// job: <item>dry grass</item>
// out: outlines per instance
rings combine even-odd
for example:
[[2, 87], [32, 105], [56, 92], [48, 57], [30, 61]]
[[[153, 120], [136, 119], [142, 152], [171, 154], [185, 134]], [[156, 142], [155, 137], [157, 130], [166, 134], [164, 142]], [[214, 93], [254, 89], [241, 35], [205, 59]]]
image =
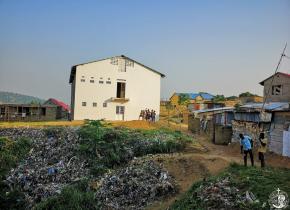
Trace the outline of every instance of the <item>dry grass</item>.
[[19, 127], [39, 127], [56, 126], [79, 126], [84, 124], [84, 121], [80, 120], [81, 121], [51, 121], [33, 122], [0, 122], [0, 128], [4, 128]]

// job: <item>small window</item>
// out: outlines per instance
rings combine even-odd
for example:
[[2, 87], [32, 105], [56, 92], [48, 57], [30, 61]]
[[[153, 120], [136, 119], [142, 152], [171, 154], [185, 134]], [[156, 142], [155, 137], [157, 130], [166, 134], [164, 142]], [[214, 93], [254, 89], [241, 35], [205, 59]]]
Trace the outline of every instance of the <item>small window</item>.
[[105, 82], [103, 81], [99, 81], [99, 84], [103, 84]]
[[107, 107], [107, 103], [103, 103], [103, 107]]
[[86, 106], [86, 102], [82, 102], [82, 106]]
[[282, 95], [282, 85], [273, 85], [272, 88], [272, 95]]
[[85, 76], [82, 76], [83, 79]]
[[85, 79], [81, 79], [81, 82], [85, 82]]
[[94, 83], [94, 80], [90, 80], [90, 83]]
[[91, 79], [94, 79], [94, 77], [91, 77]]
[[93, 107], [97, 107], [97, 103], [95, 102], [93, 102]]
[[111, 81], [106, 81], [106, 84], [111, 84]]
[[110, 78], [107, 79], [110, 80]]

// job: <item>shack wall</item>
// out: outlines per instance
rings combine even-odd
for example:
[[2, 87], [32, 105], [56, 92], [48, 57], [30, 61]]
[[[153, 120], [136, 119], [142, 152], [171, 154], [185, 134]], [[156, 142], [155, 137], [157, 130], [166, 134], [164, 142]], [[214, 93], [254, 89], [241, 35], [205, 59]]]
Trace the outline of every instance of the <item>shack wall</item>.
[[287, 131], [289, 130], [290, 118], [290, 112], [274, 112], [273, 121], [270, 131], [270, 135], [269, 150], [273, 152], [278, 154], [282, 154], [283, 150], [283, 131]]

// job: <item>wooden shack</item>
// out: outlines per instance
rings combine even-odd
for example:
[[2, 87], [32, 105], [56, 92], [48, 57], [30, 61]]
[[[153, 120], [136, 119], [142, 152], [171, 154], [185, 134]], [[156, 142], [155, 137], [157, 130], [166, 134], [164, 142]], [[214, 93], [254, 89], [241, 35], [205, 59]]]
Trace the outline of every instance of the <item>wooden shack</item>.
[[59, 119], [61, 117], [57, 114], [60, 113], [59, 109], [62, 109], [58, 106], [51, 105], [29, 104], [0, 104], [0, 121], [8, 121], [6, 122], [13, 121], [51, 121]]

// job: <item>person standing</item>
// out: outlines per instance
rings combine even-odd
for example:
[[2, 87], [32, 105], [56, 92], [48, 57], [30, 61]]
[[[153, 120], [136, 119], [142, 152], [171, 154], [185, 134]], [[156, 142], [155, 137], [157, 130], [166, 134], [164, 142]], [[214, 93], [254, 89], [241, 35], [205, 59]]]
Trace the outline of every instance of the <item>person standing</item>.
[[267, 146], [268, 142], [266, 138], [265, 139], [265, 134], [262, 132], [261, 134], [260, 132], [259, 139], [260, 144], [258, 150], [259, 159], [261, 162], [261, 167], [264, 168], [265, 166], [265, 156], [264, 156], [267, 150]]
[[244, 165], [247, 166], [247, 155], [249, 154], [251, 162], [251, 165], [254, 166], [254, 160], [252, 150], [252, 139], [248, 136], [245, 135], [245, 137], [243, 134], [239, 134], [241, 147], [241, 154], [243, 151], [244, 157]]

